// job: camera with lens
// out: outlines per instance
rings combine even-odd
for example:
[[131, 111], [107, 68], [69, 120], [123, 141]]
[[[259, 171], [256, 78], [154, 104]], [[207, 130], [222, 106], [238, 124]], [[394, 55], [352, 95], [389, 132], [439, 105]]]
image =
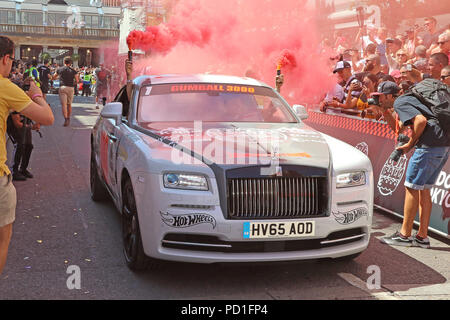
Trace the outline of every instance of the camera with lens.
[[380, 106], [379, 100], [379, 96], [377, 95], [376, 95], [372, 96], [372, 97], [368, 99], [367, 104], [369, 105]]
[[[407, 136], [403, 134], [400, 134], [397, 139], [397, 143], [396, 148], [404, 145], [409, 142], [410, 138]], [[401, 150], [395, 149], [390, 156], [390, 159], [395, 162], [399, 162], [398, 161], [403, 154], [403, 151]]]
[[29, 91], [30, 87], [30, 84], [28, 83], [24, 84], [26, 83], [22, 84], [21, 89], [22, 87], [22, 90], [26, 92]]
[[34, 81], [29, 77], [25, 77], [27, 78], [24, 78], [20, 86], [21, 89], [26, 92], [30, 90], [30, 81]]

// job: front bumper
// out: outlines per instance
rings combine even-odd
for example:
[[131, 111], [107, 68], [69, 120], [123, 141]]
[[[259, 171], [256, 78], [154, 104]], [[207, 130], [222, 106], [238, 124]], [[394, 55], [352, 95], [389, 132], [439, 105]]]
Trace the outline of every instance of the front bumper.
[[[368, 192], [369, 188], [351, 188], [332, 195], [331, 212], [329, 216], [321, 217], [281, 220], [285, 221], [313, 221], [315, 225], [315, 235], [299, 238], [261, 239], [244, 239], [244, 222], [249, 220], [226, 220], [222, 212], [216, 182], [211, 180], [212, 190], [206, 192], [164, 189], [161, 175], [141, 173], [136, 175], [133, 181], [143, 244], [145, 254], [153, 258], [165, 260], [201, 263], [283, 261], [325, 258], [336, 258], [361, 252], [368, 247], [373, 213], [373, 196]], [[362, 209], [366, 214], [343, 221], [341, 214], [351, 212], [355, 209]], [[260, 221], [266, 223], [281, 221], [276, 219]], [[260, 220], [251, 220], [252, 223]]]

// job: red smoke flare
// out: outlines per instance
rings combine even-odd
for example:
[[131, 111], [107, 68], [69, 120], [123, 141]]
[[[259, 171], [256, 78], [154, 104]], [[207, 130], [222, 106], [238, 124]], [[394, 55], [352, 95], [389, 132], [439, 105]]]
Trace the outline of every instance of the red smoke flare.
[[281, 68], [282, 69], [286, 69], [291, 70], [297, 67], [297, 62], [294, 53], [287, 49], [284, 49], [280, 57], [277, 62], [277, 66]]
[[183, 0], [175, 3], [168, 22], [149, 27], [144, 31], [134, 31], [129, 34], [126, 43], [134, 49], [140, 49], [147, 52], [147, 58], [134, 61], [135, 76], [142, 74], [188, 73], [192, 74], [205, 73], [223, 74], [241, 76], [249, 75], [268, 84], [274, 84], [274, 63], [279, 63], [284, 70], [285, 78], [282, 90], [284, 96], [291, 103], [307, 103], [318, 102], [327, 90], [331, 89], [336, 84], [328, 64], [329, 58], [318, 56], [319, 41], [315, 29], [314, 11], [306, 5], [306, 1], [290, 0], [232, 0], [222, 1], [200, 0]]
[[135, 48], [134, 44], [136, 41], [134, 36], [132, 34], [137, 30], [133, 31], [128, 35], [128, 36], [126, 40], [128, 48], [130, 51], [134, 49]]
[[221, 28], [226, 24], [232, 25], [232, 19], [227, 19], [221, 22], [209, 20], [209, 15], [204, 16], [203, 7], [195, 5], [196, 1], [189, 1], [181, 6], [177, 7], [178, 11], [173, 15], [168, 23], [163, 23], [156, 26], [148, 26], [145, 31], [139, 31], [135, 30], [131, 32], [127, 38], [127, 42], [133, 43], [133, 48], [156, 53], [166, 54], [177, 45], [184, 43], [201, 47], [208, 43], [211, 37], [212, 30]]

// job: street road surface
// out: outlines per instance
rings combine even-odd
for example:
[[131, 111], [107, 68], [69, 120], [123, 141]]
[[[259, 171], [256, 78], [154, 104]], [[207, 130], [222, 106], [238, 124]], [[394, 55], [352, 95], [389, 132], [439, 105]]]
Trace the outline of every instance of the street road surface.
[[[178, 299], [223, 300], [248, 299], [255, 300], [292, 299], [450, 299], [450, 248], [448, 240], [431, 237], [432, 249], [392, 247], [380, 243], [378, 239], [386, 234], [390, 234], [400, 227], [400, 221], [387, 214], [376, 211], [369, 248], [354, 261], [344, 262], [327, 260], [262, 264], [203, 265], [180, 263], [167, 263], [161, 270], [133, 273], [126, 267], [122, 252], [121, 226], [119, 214], [111, 202], [95, 203], [90, 199], [89, 184], [90, 132], [99, 112], [95, 107], [93, 98], [75, 97], [71, 126], [65, 129], [57, 96], [49, 95], [49, 100], [55, 115], [55, 125], [42, 128], [43, 139], [33, 132], [34, 146], [30, 168], [35, 177], [24, 182], [15, 182], [18, 198], [16, 220], [7, 263], [3, 273], [0, 277], [0, 300], [7, 299]], [[80, 288], [68, 289], [67, 280], [73, 273], [72, 265], [80, 268]], [[374, 288], [378, 274], [380, 281], [380, 290]]]

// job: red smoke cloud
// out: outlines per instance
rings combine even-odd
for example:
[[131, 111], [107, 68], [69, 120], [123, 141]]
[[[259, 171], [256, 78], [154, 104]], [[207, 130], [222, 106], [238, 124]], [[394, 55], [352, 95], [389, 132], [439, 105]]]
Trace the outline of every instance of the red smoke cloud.
[[317, 102], [321, 97], [336, 81], [331, 77], [325, 58], [319, 56], [318, 46], [319, 42], [315, 29], [314, 12], [307, 8], [304, 1], [292, 0], [229, 0], [225, 1], [209, 0], [183, 0], [176, 4], [168, 22], [157, 26], [148, 27], [145, 32], [135, 31], [130, 33], [126, 42], [134, 48], [150, 52], [150, 57], [135, 62], [136, 75], [143, 72], [149, 74], [184, 73], [212, 73], [243, 76], [249, 74], [274, 87], [277, 63], [281, 65], [282, 71], [285, 75], [285, 83], [282, 89], [282, 94], [289, 102], [302, 103]]
[[297, 66], [297, 62], [295, 56], [295, 54], [289, 50], [285, 49], [284, 49], [282, 53], [280, 58], [278, 60], [278, 66], [282, 69], [288, 68], [290, 70], [295, 69]]

